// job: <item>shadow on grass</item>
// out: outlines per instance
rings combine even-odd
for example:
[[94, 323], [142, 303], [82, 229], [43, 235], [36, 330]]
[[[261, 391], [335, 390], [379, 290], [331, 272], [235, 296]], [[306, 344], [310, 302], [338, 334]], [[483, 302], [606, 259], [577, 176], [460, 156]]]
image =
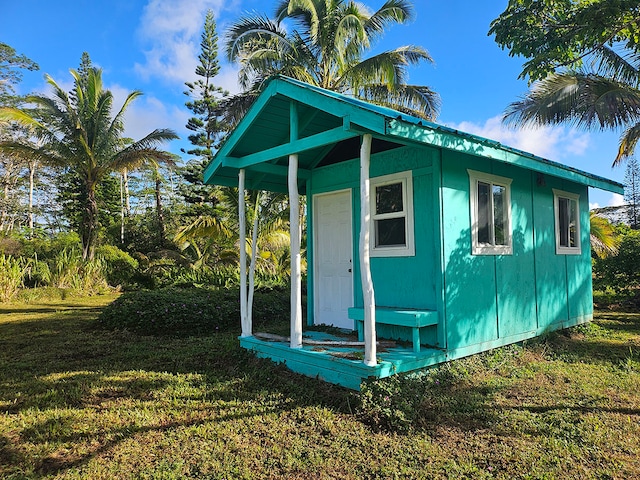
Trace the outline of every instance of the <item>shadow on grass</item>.
[[[315, 379], [303, 377], [267, 360], [257, 358], [239, 347], [236, 331], [220, 332], [206, 336], [177, 338], [144, 336], [124, 331], [114, 332], [95, 329], [96, 308], [73, 304], [62, 316], [54, 315], [49, 319], [0, 323], [0, 409], [10, 417], [19, 414], [30, 418], [18, 432], [15, 441], [0, 435], [0, 475], [33, 470], [43, 474], [53, 474], [86, 464], [94, 457], [139, 434], [152, 431], [164, 431], [285, 411], [306, 406], [318, 406], [341, 412], [349, 411], [351, 392]], [[160, 413], [147, 419], [116, 422], [101, 416], [100, 427], [77, 428], [90, 418], [103, 412], [110, 418], [135, 409]], [[44, 448], [49, 454], [37, 458], [28, 453], [34, 445], [40, 445], [34, 451]], [[51, 308], [48, 312], [57, 312], [63, 309]]]
[[594, 413], [605, 413], [636, 416], [640, 416], [640, 409], [636, 408], [620, 407], [613, 408], [611, 407], [569, 405], [569, 406], [562, 404], [561, 405], [539, 406], [501, 406], [499, 410], [503, 411], [507, 410], [526, 411], [537, 414], [546, 413], [557, 411], [573, 411], [581, 414]]
[[551, 358], [566, 361], [572, 363], [593, 362], [599, 364], [606, 364], [616, 367], [624, 366], [625, 362], [636, 359], [640, 356], [640, 315], [633, 318], [625, 318], [622, 314], [621, 316], [605, 320], [600, 318], [595, 322], [595, 326], [602, 331], [594, 333], [589, 331], [590, 325], [585, 326], [586, 332], [579, 327], [550, 333], [540, 338], [530, 341], [531, 346], [548, 346]]
[[8, 307], [0, 307], [0, 315], [7, 314], [22, 314], [59, 313], [71, 309], [76, 312], [97, 313], [101, 312], [101, 308], [93, 306], [89, 306], [81, 304], [64, 304], [64, 306], [56, 307], [49, 304], [30, 304], [24, 308], [12, 306]]

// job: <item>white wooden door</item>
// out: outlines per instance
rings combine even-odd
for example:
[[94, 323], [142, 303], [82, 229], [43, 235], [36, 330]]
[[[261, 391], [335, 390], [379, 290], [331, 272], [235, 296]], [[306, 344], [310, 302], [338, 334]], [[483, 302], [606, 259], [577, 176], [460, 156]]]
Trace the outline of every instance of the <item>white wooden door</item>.
[[315, 267], [314, 290], [314, 323], [330, 325], [342, 328], [353, 329], [353, 321], [348, 318], [348, 308], [353, 306], [352, 240], [352, 210], [351, 189], [331, 193], [314, 195], [314, 263]]

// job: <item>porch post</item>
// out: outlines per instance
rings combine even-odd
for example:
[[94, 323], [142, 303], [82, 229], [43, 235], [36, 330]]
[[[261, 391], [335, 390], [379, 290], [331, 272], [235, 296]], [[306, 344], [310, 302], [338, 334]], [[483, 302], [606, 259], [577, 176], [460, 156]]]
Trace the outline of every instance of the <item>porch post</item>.
[[[298, 172], [298, 154], [290, 154], [289, 158], [288, 181], [288, 188], [290, 212], [290, 244], [291, 266], [291, 310], [290, 343], [290, 348], [302, 348], [302, 332], [301, 281], [301, 271], [300, 238], [301, 234], [299, 220], [300, 209], [299, 204], [299, 196], [297, 180]], [[294, 141], [298, 139], [299, 132], [297, 103], [291, 100], [290, 107], [290, 141]]]
[[360, 240], [360, 266], [362, 289], [364, 304], [364, 337], [365, 347], [364, 364], [368, 366], [375, 366], [377, 363], [375, 319], [375, 298], [370, 266], [370, 192], [369, 169], [372, 138], [371, 134], [363, 134], [360, 156], [360, 191], [361, 213]]
[[247, 314], [247, 283], [246, 260], [246, 218], [245, 195], [245, 169], [239, 169], [238, 195], [239, 235], [239, 247], [240, 269], [240, 303], [241, 325], [241, 337], [252, 336], [252, 331], [251, 319]]
[[289, 156], [289, 175], [288, 179], [290, 214], [291, 274], [291, 321], [290, 344], [291, 348], [302, 348], [302, 320], [301, 297], [301, 266], [300, 243], [299, 210], [299, 200], [297, 182], [298, 156], [296, 153]]

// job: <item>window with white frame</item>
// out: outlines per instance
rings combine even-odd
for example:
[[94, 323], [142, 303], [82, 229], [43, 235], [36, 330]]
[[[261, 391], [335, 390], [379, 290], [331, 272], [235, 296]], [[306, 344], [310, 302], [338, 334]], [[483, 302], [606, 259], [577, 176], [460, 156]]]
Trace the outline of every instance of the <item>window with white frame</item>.
[[554, 189], [553, 188], [554, 196], [555, 229], [556, 247], [556, 254], [581, 254], [580, 235], [579, 206], [579, 195]]
[[482, 255], [483, 254], [489, 255], [512, 254], [512, 246], [511, 207], [510, 191], [511, 179], [481, 172], [468, 170], [470, 181], [470, 195], [472, 254]]
[[415, 256], [412, 179], [411, 170], [399, 173], [378, 177], [370, 178], [370, 204], [372, 225], [370, 239], [371, 245], [370, 256]]

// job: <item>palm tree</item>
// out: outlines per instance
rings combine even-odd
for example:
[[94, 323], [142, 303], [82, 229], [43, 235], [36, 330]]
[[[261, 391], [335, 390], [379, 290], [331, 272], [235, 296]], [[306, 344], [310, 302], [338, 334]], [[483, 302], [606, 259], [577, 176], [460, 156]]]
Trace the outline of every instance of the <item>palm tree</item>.
[[596, 257], [601, 258], [617, 253], [619, 245], [619, 240], [611, 223], [605, 218], [598, 215], [592, 211], [590, 214], [590, 240], [592, 252]]
[[[433, 62], [426, 49], [411, 44], [364, 58], [365, 53], [390, 25], [405, 23], [413, 17], [412, 4], [407, 0], [387, 0], [379, 10], [372, 12], [360, 3], [344, 0], [280, 0], [276, 8], [274, 20], [260, 14], [250, 14], [242, 17], [229, 28], [225, 41], [228, 60], [240, 63], [239, 80], [244, 92], [222, 103], [229, 121], [235, 124], [239, 121], [257, 95], [264, 80], [273, 75], [280, 74], [320, 87], [353, 96], [430, 120], [437, 118], [440, 100], [438, 95], [427, 86], [407, 85], [407, 67], [424, 61]], [[288, 19], [293, 25], [293, 30], [284, 25]]]
[[53, 96], [29, 96], [26, 101], [36, 107], [30, 110], [11, 108], [0, 109], [0, 120], [14, 121], [31, 127], [35, 136], [42, 140], [40, 148], [30, 147], [16, 142], [0, 144], [0, 149], [7, 151], [21, 151], [25, 154], [34, 155], [52, 165], [65, 167], [75, 173], [82, 182], [86, 197], [81, 228], [84, 259], [92, 258], [97, 232], [97, 221], [98, 207], [95, 188], [111, 173], [134, 169], [145, 163], [172, 163], [172, 155], [156, 147], [165, 141], [178, 138], [172, 130], [156, 129], [138, 141], [124, 138], [124, 115], [127, 108], [142, 93], [138, 91], [130, 92], [117, 114], [112, 116], [113, 94], [103, 88], [102, 70], [90, 67], [80, 73], [75, 70], [70, 70], [74, 80], [74, 90], [68, 94], [48, 74], [46, 78], [53, 91]]
[[588, 66], [579, 70], [568, 70], [550, 74], [542, 80], [534, 83], [529, 92], [520, 100], [511, 104], [505, 112], [504, 119], [507, 124], [553, 125], [565, 123], [588, 129], [614, 130], [620, 128], [624, 129], [619, 142], [619, 149], [612, 166], [617, 166], [633, 154], [640, 137], [640, 46], [617, 51], [607, 46], [601, 46], [592, 52]]

